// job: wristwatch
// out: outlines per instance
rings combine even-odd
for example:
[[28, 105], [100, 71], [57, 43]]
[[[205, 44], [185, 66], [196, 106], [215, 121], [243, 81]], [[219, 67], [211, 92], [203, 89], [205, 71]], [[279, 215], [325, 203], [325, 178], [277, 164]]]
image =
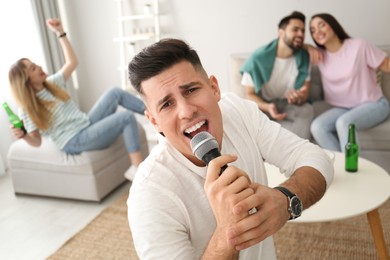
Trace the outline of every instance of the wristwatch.
[[301, 201], [299, 197], [295, 194], [290, 191], [286, 188], [279, 186], [273, 188], [276, 189], [280, 191], [285, 195], [286, 195], [289, 201], [288, 210], [290, 214], [290, 216], [289, 220], [295, 219], [301, 216], [302, 210], [303, 212], [303, 206]]

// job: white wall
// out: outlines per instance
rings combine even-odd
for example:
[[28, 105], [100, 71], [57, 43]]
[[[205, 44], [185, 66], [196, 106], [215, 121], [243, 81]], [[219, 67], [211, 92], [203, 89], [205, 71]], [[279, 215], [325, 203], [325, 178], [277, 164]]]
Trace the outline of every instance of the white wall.
[[[183, 0], [160, 0], [160, 9], [165, 13], [162, 17], [163, 29], [167, 36], [182, 38], [195, 48], [200, 54], [203, 64], [209, 73], [216, 75], [223, 90], [229, 90], [229, 57], [232, 53], [249, 52], [277, 36], [277, 24], [281, 18], [294, 10], [298, 10], [307, 15], [307, 22], [313, 14], [321, 12], [329, 12], [337, 18], [349, 34], [355, 37], [362, 37], [377, 45], [390, 45], [390, 17], [387, 13], [390, 9], [390, 1], [386, 0], [329, 0], [325, 1], [313, 0], [199, 0], [195, 1]], [[83, 109], [89, 109], [98, 96], [103, 92], [106, 87], [120, 84], [120, 77], [116, 67], [119, 63], [119, 50], [118, 43], [114, 43], [112, 39], [118, 34], [116, 15], [116, 0], [82, 0], [65, 0], [66, 11], [69, 15], [71, 36], [80, 59], [79, 74], [81, 92], [80, 101]], [[312, 42], [311, 38], [307, 31], [306, 38], [307, 42]]]

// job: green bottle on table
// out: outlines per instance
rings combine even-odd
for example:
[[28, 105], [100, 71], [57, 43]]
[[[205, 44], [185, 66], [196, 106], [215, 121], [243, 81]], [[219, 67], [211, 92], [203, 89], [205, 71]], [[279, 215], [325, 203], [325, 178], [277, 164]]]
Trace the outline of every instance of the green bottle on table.
[[3, 104], [2, 104], [8, 116], [9, 121], [12, 125], [13, 123], [14, 128], [18, 128], [22, 129], [26, 134], [26, 128], [25, 130], [23, 122], [20, 119], [11, 109], [5, 101]]
[[348, 139], [348, 141], [345, 147], [345, 170], [349, 172], [355, 172], [359, 169], [358, 168], [359, 147], [356, 141], [356, 136], [355, 125], [351, 123], [349, 126]]

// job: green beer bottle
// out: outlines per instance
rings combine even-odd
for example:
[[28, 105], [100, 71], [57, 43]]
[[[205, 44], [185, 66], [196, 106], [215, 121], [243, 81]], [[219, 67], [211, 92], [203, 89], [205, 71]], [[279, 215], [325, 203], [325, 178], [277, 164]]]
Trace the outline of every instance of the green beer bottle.
[[359, 149], [358, 145], [356, 141], [356, 136], [355, 125], [351, 123], [349, 126], [348, 139], [348, 141], [345, 147], [345, 170], [349, 172], [356, 172], [358, 169], [358, 165]]
[[22, 129], [26, 134], [26, 131], [24, 127], [23, 123], [19, 118], [11, 109], [5, 101], [3, 104], [2, 104], [7, 114], [8, 114], [8, 118], [11, 124], [13, 124], [14, 128], [18, 128]]

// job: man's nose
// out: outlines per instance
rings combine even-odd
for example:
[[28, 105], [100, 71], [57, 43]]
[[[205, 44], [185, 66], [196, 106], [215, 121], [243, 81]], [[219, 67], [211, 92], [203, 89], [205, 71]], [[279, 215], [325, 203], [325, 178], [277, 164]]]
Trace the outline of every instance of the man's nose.
[[196, 112], [197, 110], [196, 106], [187, 100], [185, 99], [181, 99], [183, 100], [178, 101], [178, 106], [177, 106], [180, 120], [181, 119], [191, 119]]

